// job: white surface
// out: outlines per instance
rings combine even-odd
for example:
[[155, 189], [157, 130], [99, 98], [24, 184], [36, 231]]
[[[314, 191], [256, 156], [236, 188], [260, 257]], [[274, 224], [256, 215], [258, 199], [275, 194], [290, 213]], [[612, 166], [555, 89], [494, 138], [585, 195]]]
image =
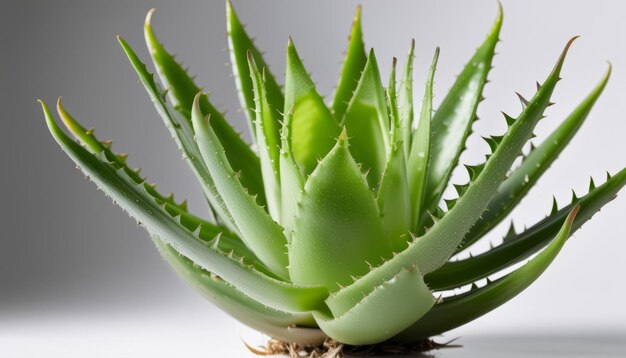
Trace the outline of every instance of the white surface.
[[[37, 357], [58, 358], [88, 357], [92, 358], [181, 357], [256, 357], [243, 346], [243, 341], [253, 345], [264, 343], [266, 338], [260, 334], [246, 328], [220, 313], [208, 310], [194, 314], [184, 310], [166, 315], [157, 310], [143, 312], [139, 314], [87, 316], [76, 315], [22, 318], [17, 322], [8, 325], [0, 324], [0, 358], [33, 358]], [[541, 330], [514, 332], [515, 321], [505, 328], [508, 333], [496, 332], [478, 334], [475, 330], [461, 329], [450, 333], [438, 341], [443, 342], [451, 338], [460, 337], [455, 343], [462, 344], [463, 348], [453, 348], [432, 352], [436, 357], [449, 358], [516, 358], [539, 357], [623, 357], [626, 350], [626, 331], [616, 331], [597, 332], [588, 330], [582, 333], [564, 330]]]

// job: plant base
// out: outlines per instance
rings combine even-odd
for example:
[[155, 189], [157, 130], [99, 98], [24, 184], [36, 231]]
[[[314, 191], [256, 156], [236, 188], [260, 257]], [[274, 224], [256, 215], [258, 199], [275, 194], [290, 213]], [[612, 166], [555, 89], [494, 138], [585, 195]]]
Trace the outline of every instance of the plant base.
[[423, 357], [422, 353], [437, 349], [461, 347], [460, 345], [453, 345], [452, 341], [445, 343], [438, 343], [430, 339], [427, 339], [407, 345], [395, 343], [385, 342], [373, 345], [357, 346], [346, 345], [328, 338], [322, 344], [317, 346], [302, 346], [292, 343], [288, 343], [273, 339], [269, 340], [267, 344], [258, 348], [252, 347], [244, 343], [249, 350], [255, 354], [264, 356], [277, 355], [287, 355], [292, 358], [332, 358], [349, 357], [389, 355], [394, 355]]

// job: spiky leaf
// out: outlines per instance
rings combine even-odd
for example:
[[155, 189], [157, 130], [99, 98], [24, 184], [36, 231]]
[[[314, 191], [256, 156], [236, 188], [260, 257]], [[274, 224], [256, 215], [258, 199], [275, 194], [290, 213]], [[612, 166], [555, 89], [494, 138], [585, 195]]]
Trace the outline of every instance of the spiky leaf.
[[352, 281], [351, 276], [364, 275], [369, 269], [367, 262], [376, 263], [380, 261], [380, 257], [391, 251], [390, 244], [385, 237], [377, 205], [364, 177], [348, 150], [348, 141], [343, 131], [332, 151], [321, 162], [305, 183], [304, 191], [298, 209], [293, 236], [289, 246], [289, 271], [292, 281], [304, 284], [324, 285], [332, 290], [338, 289], [338, 285], [346, 285]]
[[216, 213], [219, 219], [232, 229], [236, 231], [233, 219], [225, 205], [217, 193], [211, 176], [203, 160], [199, 149], [194, 139], [194, 131], [191, 123], [179, 114], [174, 111], [164, 97], [161, 90], [155, 82], [152, 74], [148, 72], [145, 65], [139, 58], [131, 47], [121, 37], [117, 37], [119, 42], [133, 67], [137, 73], [156, 109], [169, 130], [200, 183], [205, 195], [209, 201], [212, 208]]
[[412, 212], [412, 229], [416, 232], [421, 233], [422, 229], [418, 227], [419, 221], [422, 213], [423, 203], [425, 196], [425, 188], [428, 175], [428, 166], [430, 158], [431, 134], [432, 108], [434, 75], [439, 55], [439, 48], [436, 48], [428, 76], [417, 128], [412, 136], [412, 141], [408, 158], [407, 166], [411, 208]]
[[413, 38], [407, 58], [404, 71], [404, 76], [400, 86], [398, 97], [400, 112], [401, 127], [405, 156], [406, 160], [410, 151], [412, 140], [414, 118], [413, 91], [413, 68], [415, 45], [415, 41]]
[[486, 286], [462, 295], [445, 299], [442, 303], [438, 304], [423, 317], [394, 339], [400, 341], [413, 341], [421, 338], [433, 336], [460, 326], [477, 318], [493, 310], [514, 297], [524, 290], [537, 279], [554, 260], [562, 248], [569, 236], [570, 230], [578, 209], [576, 206], [571, 212], [558, 233], [547, 248], [536, 257], [521, 268], [496, 281], [488, 283]]
[[562, 124], [545, 139], [539, 147], [533, 149], [518, 168], [513, 171], [500, 187], [497, 194], [491, 201], [479, 221], [475, 224], [467, 235], [459, 251], [470, 246], [504, 219], [523, 198], [564, 149], [582, 125], [606, 85], [611, 72], [610, 66], [602, 80], [584, 100], [565, 120]]
[[281, 228], [269, 215], [264, 209], [257, 204], [252, 196], [248, 194], [237, 178], [235, 173], [225, 157], [224, 150], [209, 124], [210, 118], [204, 116], [199, 106], [199, 100], [202, 94], [197, 94], [191, 114], [199, 148], [205, 163], [214, 181], [217, 192], [224, 202], [227, 208], [232, 215], [242, 239], [251, 250], [269, 267], [278, 275], [284, 278], [288, 278], [287, 265], [286, 240]]
[[372, 189], [377, 189], [383, 172], [391, 144], [388, 135], [390, 129], [385, 96], [375, 55], [372, 49], [369, 54], [368, 59], [356, 89], [345, 114], [342, 123], [345, 128], [350, 139], [350, 151], [357, 162], [363, 165], [363, 169], [369, 172], [368, 181]]
[[[191, 108], [194, 97], [201, 90], [188, 73], [163, 46], [154, 33], [151, 22], [154, 9], [148, 13], [144, 26], [144, 37], [155, 67], [163, 85], [167, 90], [167, 97], [174, 107], [191, 123]], [[259, 159], [249, 146], [226, 120], [221, 112], [216, 109], [209, 101], [206, 95], [200, 103], [203, 113], [210, 114], [212, 119], [211, 124], [217, 136], [225, 149], [228, 160], [234, 170], [241, 173], [240, 178], [243, 185], [254, 195], [259, 195], [259, 202], [265, 203], [265, 196], [263, 190], [263, 181], [261, 174]]]
[[359, 300], [346, 311], [333, 318], [316, 312], [314, 316], [321, 329], [335, 339], [341, 342], [354, 345], [373, 344], [381, 342], [392, 337], [408, 327], [432, 308], [436, 301], [429, 289], [424, 283], [422, 277], [417, 268], [413, 267], [401, 272], [390, 280], [374, 287], [369, 291], [360, 296]]
[[569, 212], [575, 206], [579, 206], [580, 210], [572, 226], [572, 232], [576, 231], [606, 204], [615, 198], [616, 194], [626, 183], [626, 170], [625, 168], [601, 186], [594, 188], [586, 195], [579, 199], [572, 202], [561, 209], [553, 212], [547, 217], [526, 230], [518, 234], [511, 230], [505, 237], [503, 243], [484, 253], [462, 260], [448, 262], [437, 270], [426, 276], [426, 281], [433, 290], [444, 290], [459, 287], [486, 277], [527, 258], [544, 247], [558, 231]]
[[339, 292], [344, 295], [352, 295], [374, 285], [378, 285], [394, 276], [406, 267], [416, 265], [423, 274], [427, 274], [442, 266], [451, 256], [467, 231], [483, 211], [488, 203], [486, 199], [495, 195], [500, 184], [505, 179], [506, 174], [527, 141], [532, 135], [533, 130], [549, 103], [550, 97], [559, 79], [559, 75], [567, 52], [574, 38], [566, 46], [553, 70], [546, 80], [544, 85], [536, 94], [520, 117], [511, 127], [496, 150], [487, 162], [484, 169], [470, 185], [464, 195], [460, 198], [455, 206], [428, 231], [422, 236], [413, 241], [406, 249], [380, 266], [373, 269], [348, 287]]
[[341, 119], [346, 111], [348, 104], [357, 85], [363, 69], [367, 60], [367, 56], [365, 51], [362, 34], [361, 21], [361, 6], [358, 4], [354, 18], [350, 35], [349, 42], [340, 77], [331, 107], [335, 118]]
[[424, 208], [431, 212], [438, 203], [461, 153], [465, 146], [465, 142], [471, 130], [471, 126], [476, 118], [476, 112], [478, 105], [482, 98], [482, 94], [492, 62], [502, 23], [502, 12], [500, 7], [498, 16], [487, 38], [467, 64], [440, 105], [433, 118], [432, 125], [432, 136], [428, 175], [426, 185], [427, 196], [424, 203]]
[[41, 102], [50, 132], [61, 147], [80, 168], [87, 175], [120, 206], [145, 227], [150, 234], [162, 240], [204, 269], [220, 276], [249, 296], [269, 306], [288, 312], [303, 312], [326, 308], [322, 301], [329, 295], [324, 287], [300, 286], [271, 278], [254, 269], [241, 260], [221, 251], [218, 245], [218, 237], [208, 244], [199, 238], [197, 233], [192, 232], [182, 225], [178, 216], [173, 216], [151, 197], [145, 188], [147, 184], [143, 182], [135, 182], [127, 173], [125, 168], [117, 168], [108, 161], [102, 152], [97, 156], [73, 141], [59, 128], [46, 105]]
[[276, 112], [272, 110], [267, 100], [267, 96], [265, 86], [265, 75], [259, 71], [255, 62], [251, 51], [249, 51], [248, 56], [250, 71], [253, 78], [253, 84], [255, 96], [256, 119], [255, 120], [257, 144], [261, 163], [261, 169], [269, 213], [274, 220], [278, 221], [280, 217], [280, 187], [279, 160], [280, 140], [277, 127], [279, 121], [276, 117]]
[[293, 108], [293, 115], [291, 127], [291, 137], [290, 144], [296, 160], [306, 175], [313, 171], [317, 165], [317, 161], [325, 156], [334, 145], [334, 140], [340, 132], [340, 128], [322, 98], [317, 92], [314, 84], [306, 71], [291, 39], [288, 42], [285, 86], [285, 113]]
[[[228, 41], [230, 52], [231, 66], [238, 90], [241, 106], [246, 115], [253, 138], [255, 138], [255, 126], [253, 123], [256, 117], [254, 110], [255, 107], [251, 74], [249, 71], [247, 56], [247, 51], [252, 51], [253, 57], [259, 68], [265, 68], [267, 98], [269, 105], [277, 114], [276, 118], [280, 118], [280, 112], [284, 106], [284, 97], [281, 88], [270, 71], [269, 67], [263, 59], [261, 52], [257, 49], [252, 40], [248, 35], [234, 10], [230, 1], [226, 1], [226, 6], [227, 28]], [[277, 123], [276, 128], [280, 128]]]

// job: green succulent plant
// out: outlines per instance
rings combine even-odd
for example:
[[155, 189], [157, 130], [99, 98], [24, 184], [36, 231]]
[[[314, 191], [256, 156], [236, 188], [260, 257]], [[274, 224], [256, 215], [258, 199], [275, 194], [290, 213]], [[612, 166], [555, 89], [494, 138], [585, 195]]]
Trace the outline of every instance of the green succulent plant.
[[[64, 133], [45, 104], [41, 102], [50, 132], [64, 151], [113, 200], [146, 228], [160, 252], [178, 274], [216, 305], [245, 324], [281, 341], [315, 345], [328, 337], [347, 344], [362, 345], [391, 341], [408, 344], [456, 328], [489, 312], [523, 291], [546, 269], [564, 245], [568, 237], [613, 198], [626, 182], [626, 168], [596, 187], [591, 179], [588, 193], [559, 208], [555, 200], [551, 214], [523, 232], [509, 231], [502, 243], [481, 254], [454, 261], [450, 258], [472, 246], [505, 219], [571, 140], [603, 90], [610, 75], [610, 67], [598, 85], [539, 146], [528, 145], [536, 125], [542, 119], [558, 80], [571, 39], [548, 76], [529, 101], [520, 97], [524, 109], [515, 117], [504, 114], [506, 133], [483, 138], [490, 149], [483, 164], [466, 166], [470, 181], [455, 186], [458, 198], [442, 199], [477, 117], [476, 113], [492, 63], [502, 21], [501, 9], [485, 41], [479, 46], [435, 112], [433, 108], [433, 82], [439, 51], [435, 51], [419, 112], [413, 102], [413, 44], [397, 84], [395, 58], [387, 88], [383, 87], [374, 51], [364, 51], [359, 8], [356, 13], [337, 89], [330, 104], [317, 92], [290, 38], [288, 45], [284, 88], [276, 81], [231, 6], [227, 3], [228, 40], [233, 73], [255, 146], [246, 143], [153, 34], [150, 11], [145, 22], [145, 38], [162, 88], [125, 40], [118, 40], [152, 101], [200, 183], [213, 217], [207, 220], [188, 212], [185, 204], [163, 195], [127, 164], [126, 155], [112, 152], [110, 141], [100, 141], [73, 118], [58, 101], [58, 115], [78, 143]], [[488, 278], [539, 253], [523, 266], [493, 281]], [[472, 286], [463, 293], [441, 295], [454, 289]]]

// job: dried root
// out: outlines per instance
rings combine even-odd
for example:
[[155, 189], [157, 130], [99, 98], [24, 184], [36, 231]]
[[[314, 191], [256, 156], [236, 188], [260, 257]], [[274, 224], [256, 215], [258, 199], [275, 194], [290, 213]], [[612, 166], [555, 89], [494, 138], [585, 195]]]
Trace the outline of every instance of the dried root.
[[292, 358], [335, 358], [348, 357], [388, 355], [400, 355], [405, 356], [410, 355], [418, 357], [424, 357], [423, 353], [436, 349], [460, 347], [460, 345], [453, 345], [452, 341], [445, 343], [438, 343], [430, 339], [426, 339], [411, 345], [406, 345], [384, 342], [379, 344], [362, 346], [353, 346], [340, 343], [327, 337], [323, 344], [316, 346], [300, 346], [294, 343], [288, 343], [272, 339], [264, 346], [256, 348], [244, 343], [249, 350], [255, 354], [264, 356], [279, 355], [287, 355]]

